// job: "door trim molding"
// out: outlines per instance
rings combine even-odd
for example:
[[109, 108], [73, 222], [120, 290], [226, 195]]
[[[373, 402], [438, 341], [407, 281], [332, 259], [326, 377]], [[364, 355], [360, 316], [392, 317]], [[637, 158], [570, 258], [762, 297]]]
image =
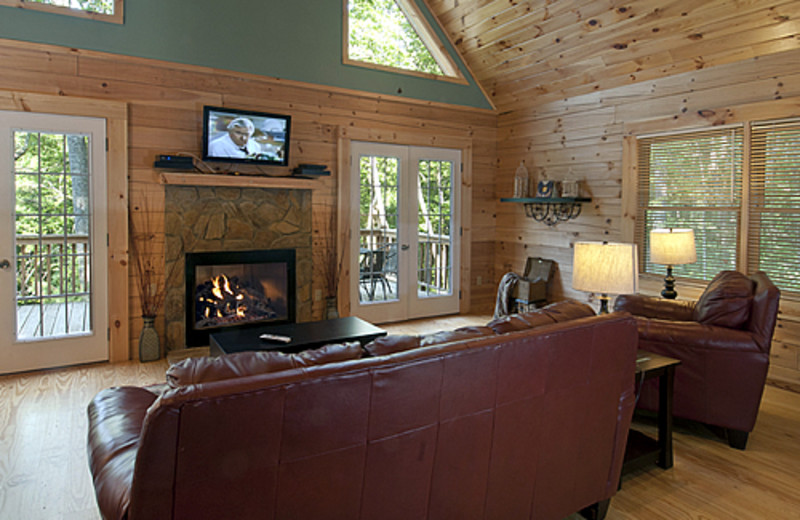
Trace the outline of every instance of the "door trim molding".
[[127, 103], [93, 99], [0, 90], [0, 110], [46, 113], [60, 115], [102, 118], [106, 120], [106, 136], [108, 140], [107, 161], [107, 172], [108, 286], [109, 362], [117, 362], [131, 359], [129, 332], [128, 287], [128, 186], [127, 176], [128, 150], [127, 144], [128, 112]]
[[[464, 314], [470, 311], [471, 252], [472, 240], [471, 236], [472, 192], [472, 156], [473, 144], [472, 139], [455, 136], [434, 135], [421, 132], [401, 131], [355, 127], [338, 127], [337, 132], [337, 200], [337, 237], [347, 236], [349, 241], [337, 241], [337, 253], [343, 256], [343, 265], [350, 266], [350, 253], [349, 240], [352, 240], [352, 234], [348, 233], [349, 219], [352, 204], [350, 192], [351, 174], [351, 141], [364, 141], [377, 143], [440, 148], [458, 149], [461, 153], [461, 199], [460, 276], [461, 297], [459, 301], [459, 313]], [[350, 284], [351, 275], [349, 267], [344, 271], [339, 284], [338, 303], [340, 315], [348, 317], [351, 313]]]

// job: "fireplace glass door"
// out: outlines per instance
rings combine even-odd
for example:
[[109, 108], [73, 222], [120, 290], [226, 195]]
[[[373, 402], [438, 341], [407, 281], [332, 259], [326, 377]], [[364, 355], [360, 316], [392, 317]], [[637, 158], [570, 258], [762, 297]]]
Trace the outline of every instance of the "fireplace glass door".
[[247, 327], [295, 322], [295, 252], [291, 250], [265, 250], [259, 251], [188, 253], [186, 257], [186, 316], [187, 346], [206, 345], [210, 333], [234, 327]]

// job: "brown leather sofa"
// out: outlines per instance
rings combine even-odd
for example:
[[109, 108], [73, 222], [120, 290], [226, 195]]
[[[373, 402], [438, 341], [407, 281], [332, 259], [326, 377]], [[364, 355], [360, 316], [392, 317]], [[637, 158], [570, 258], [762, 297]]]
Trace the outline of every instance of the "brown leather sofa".
[[624, 313], [596, 317], [588, 306], [569, 301], [543, 310], [493, 321], [485, 327], [472, 327], [422, 336], [388, 336], [365, 348], [378, 355], [357, 358], [350, 345], [323, 347], [328, 350], [304, 356], [280, 355], [277, 360], [255, 353], [183, 361], [171, 369], [168, 390], [116, 386], [99, 393], [89, 406], [89, 461], [101, 513], [105, 519], [381, 519], [560, 519], [579, 510], [587, 517], [602, 518], [618, 486], [626, 439], [634, 404], [634, 372], [637, 341], [635, 319]]
[[[636, 316], [641, 349], [680, 359], [682, 363], [676, 368], [673, 412], [675, 416], [724, 428], [730, 445], [739, 449], [745, 449], [748, 437], [755, 424], [768, 369], [771, 343], [778, 312], [780, 293], [763, 272], [758, 272], [749, 277], [735, 271], [723, 271], [712, 280], [697, 302], [668, 300], [640, 295], [621, 295], [615, 301], [615, 310], [628, 312]], [[648, 409], [657, 409], [657, 387], [646, 383], [641, 393], [639, 406]]]

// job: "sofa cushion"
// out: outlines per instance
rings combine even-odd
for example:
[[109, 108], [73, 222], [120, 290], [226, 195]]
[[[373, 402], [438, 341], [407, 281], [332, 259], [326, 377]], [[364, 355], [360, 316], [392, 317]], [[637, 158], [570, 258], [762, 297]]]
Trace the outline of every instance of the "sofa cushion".
[[722, 271], [711, 281], [697, 302], [694, 309], [694, 319], [701, 323], [731, 328], [741, 328], [749, 318], [753, 294], [753, 281], [743, 274], [735, 271]]
[[555, 322], [559, 323], [596, 315], [594, 309], [588, 304], [574, 300], [563, 300], [544, 307], [539, 311], [551, 317]]
[[[540, 325], [553, 323], [552, 319], [546, 318], [546, 324], [543, 319], [536, 317], [534, 321], [532, 315], [532, 323], [516, 314], [510, 315], [492, 320], [486, 326], [490, 328], [497, 334], [502, 334], [515, 331], [524, 330]], [[532, 325], [533, 321], [537, 325]]]
[[420, 339], [420, 346], [427, 346], [443, 344], [458, 341], [474, 338], [494, 335], [495, 333], [492, 329], [487, 326], [469, 326], [455, 329], [451, 331], [441, 331], [424, 335]]
[[494, 335], [494, 331], [490, 328], [485, 326], [467, 326], [448, 331], [440, 331], [419, 336], [413, 335], [390, 335], [378, 338], [368, 344], [364, 348], [371, 356], [387, 355], [426, 346], [436, 345], [480, 337]]
[[189, 358], [171, 366], [166, 373], [167, 383], [174, 388], [191, 384], [205, 383], [227, 379], [285, 370], [302, 367], [356, 359], [362, 357], [362, 350], [358, 341], [349, 343], [333, 344], [295, 354], [289, 354], [278, 352], [244, 352], [225, 355], [213, 358]]
[[499, 334], [528, 329], [595, 315], [593, 308], [584, 303], [573, 300], [564, 300], [541, 308], [492, 320], [486, 325]]
[[420, 346], [420, 338], [415, 335], [389, 335], [377, 338], [363, 347], [370, 356], [380, 356], [417, 348]]

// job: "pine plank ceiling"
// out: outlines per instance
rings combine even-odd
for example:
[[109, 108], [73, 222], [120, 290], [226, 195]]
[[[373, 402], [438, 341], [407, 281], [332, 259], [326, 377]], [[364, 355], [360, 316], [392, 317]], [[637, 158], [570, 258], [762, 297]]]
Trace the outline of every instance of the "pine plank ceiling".
[[428, 0], [429, 6], [499, 111], [503, 113], [606, 89], [784, 51], [800, 48], [800, 1], [792, 0], [579, 0]]

